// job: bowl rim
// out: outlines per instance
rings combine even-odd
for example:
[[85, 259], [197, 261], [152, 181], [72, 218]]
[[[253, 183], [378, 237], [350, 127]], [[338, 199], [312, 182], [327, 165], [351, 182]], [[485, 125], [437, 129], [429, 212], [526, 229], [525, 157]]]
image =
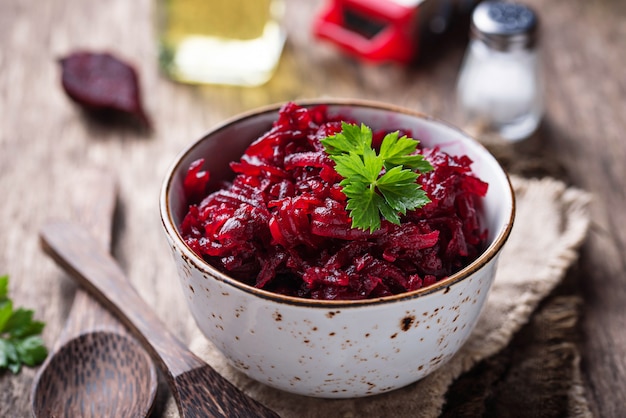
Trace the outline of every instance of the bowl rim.
[[198, 139], [189, 144], [175, 157], [173, 162], [167, 170], [160, 189], [159, 208], [161, 222], [166, 233], [185, 259], [194, 264], [201, 272], [209, 274], [214, 279], [252, 295], [283, 304], [323, 308], [354, 307], [398, 302], [421, 297], [440, 291], [466, 279], [485, 266], [499, 253], [509, 237], [515, 220], [516, 202], [514, 190], [508, 173], [490, 152], [475, 138], [458, 127], [443, 120], [406, 107], [389, 103], [363, 99], [329, 98], [291, 100], [298, 105], [308, 107], [320, 105], [361, 107], [398, 113], [440, 124], [459, 133], [483, 150], [486, 156], [492, 160], [502, 173], [507, 184], [511, 207], [505, 225], [489, 246], [476, 259], [459, 271], [429, 286], [412, 291], [376, 298], [356, 300], [325, 300], [309, 299], [285, 295], [253, 287], [227, 275], [205, 261], [187, 246], [180, 234], [173, 217], [168, 203], [174, 176], [185, 158], [208, 137], [243, 120], [269, 113], [277, 113], [286, 102], [275, 103], [263, 106], [234, 115], [217, 124]]

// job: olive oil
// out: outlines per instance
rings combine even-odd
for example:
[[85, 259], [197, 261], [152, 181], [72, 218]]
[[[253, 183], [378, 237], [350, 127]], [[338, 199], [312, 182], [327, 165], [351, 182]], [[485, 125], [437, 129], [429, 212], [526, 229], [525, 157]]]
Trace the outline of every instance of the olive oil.
[[284, 0], [158, 0], [157, 23], [160, 51], [160, 63], [163, 70], [172, 78], [180, 82], [242, 85], [253, 86], [262, 84], [270, 79], [280, 59], [285, 39], [285, 34], [280, 22], [284, 7]]

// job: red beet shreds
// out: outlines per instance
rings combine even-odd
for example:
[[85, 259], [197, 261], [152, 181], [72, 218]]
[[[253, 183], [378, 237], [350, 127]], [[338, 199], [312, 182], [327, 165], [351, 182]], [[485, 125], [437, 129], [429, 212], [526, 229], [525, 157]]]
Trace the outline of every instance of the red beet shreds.
[[209, 191], [209, 174], [202, 169], [204, 161], [199, 160], [190, 165], [184, 185], [190, 209], [181, 223], [181, 235], [191, 249], [220, 271], [247, 284], [285, 295], [326, 300], [350, 300], [380, 297], [411, 291], [430, 285], [456, 272], [474, 260], [484, 248], [487, 234], [481, 222], [480, 198], [486, 194], [488, 185], [472, 174], [470, 158], [451, 156], [438, 149], [417, 149], [433, 166], [433, 170], [417, 177], [432, 202], [401, 217], [401, 226], [382, 220], [381, 229], [372, 232], [353, 229], [346, 207], [346, 198], [339, 185], [341, 179], [320, 143], [321, 139], [340, 130], [340, 120], [327, 117], [323, 106], [306, 109], [289, 102], [281, 110], [272, 128], [251, 144], [239, 161], [230, 163], [235, 175], [231, 183]]
[[97, 53], [82, 51], [71, 54], [59, 60], [62, 70], [62, 85], [67, 95], [84, 108], [89, 111], [95, 112], [108, 111], [118, 112], [133, 117], [146, 127], [150, 128], [150, 122], [142, 106], [138, 76], [134, 68], [125, 62], [108, 53]]

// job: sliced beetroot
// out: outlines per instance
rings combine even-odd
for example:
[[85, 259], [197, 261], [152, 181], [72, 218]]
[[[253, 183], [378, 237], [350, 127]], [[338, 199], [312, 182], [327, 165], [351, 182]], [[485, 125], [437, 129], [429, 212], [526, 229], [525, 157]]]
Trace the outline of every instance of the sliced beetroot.
[[[182, 236], [192, 250], [221, 271], [248, 284], [278, 293], [305, 298], [351, 300], [380, 297], [411, 291], [428, 286], [457, 271], [475, 259], [484, 247], [487, 232], [481, 222], [479, 201], [489, 186], [473, 175], [470, 158], [451, 156], [438, 149], [418, 149], [435, 169], [417, 178], [432, 202], [403, 216], [401, 226], [383, 221], [381, 228], [372, 233], [352, 228], [340, 182], [332, 161], [324, 154], [321, 139], [341, 129], [340, 118], [329, 118], [323, 106], [306, 109], [289, 102], [281, 110], [271, 130], [252, 143], [238, 162], [230, 163], [234, 173], [233, 181], [218, 190], [206, 190], [209, 173], [202, 170], [203, 160], [191, 163], [184, 185], [190, 208], [181, 225]], [[374, 139], [379, 142], [386, 132], [377, 132]]]
[[204, 161], [205, 160], [201, 159], [191, 164], [184, 179], [184, 189], [187, 201], [196, 203], [201, 200], [206, 195], [208, 180], [209, 182], [209, 172], [200, 170]]
[[134, 118], [145, 127], [150, 128], [150, 122], [142, 106], [138, 76], [134, 68], [129, 64], [108, 53], [97, 53], [85, 51], [79, 51], [59, 59], [62, 71], [62, 85], [67, 95], [84, 108], [91, 112], [117, 112]]

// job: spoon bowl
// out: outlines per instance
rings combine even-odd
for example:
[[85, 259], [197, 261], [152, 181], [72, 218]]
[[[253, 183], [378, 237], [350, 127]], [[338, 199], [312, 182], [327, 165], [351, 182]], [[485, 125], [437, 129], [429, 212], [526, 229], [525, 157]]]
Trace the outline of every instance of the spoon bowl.
[[153, 363], [144, 355], [144, 350], [135, 341], [117, 333], [101, 331], [84, 334], [71, 340], [62, 346], [39, 377], [39, 387], [33, 400], [33, 409], [36, 416], [62, 416], [101, 417], [144, 416], [148, 414], [155, 395], [149, 391], [142, 390], [150, 379], [156, 379]]

